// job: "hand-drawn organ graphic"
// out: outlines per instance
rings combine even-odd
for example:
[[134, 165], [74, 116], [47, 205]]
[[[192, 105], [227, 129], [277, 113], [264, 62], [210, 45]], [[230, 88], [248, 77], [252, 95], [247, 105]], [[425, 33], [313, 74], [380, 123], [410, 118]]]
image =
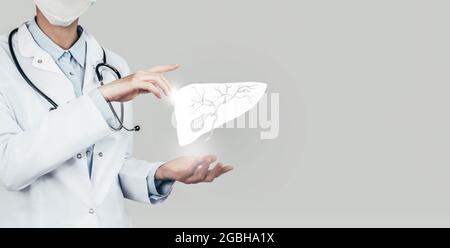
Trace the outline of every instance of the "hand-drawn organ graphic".
[[219, 127], [229, 121], [234, 120], [254, 107], [265, 93], [267, 87], [266, 83], [248, 82], [240, 83], [210, 84], [192, 84], [184, 87], [176, 93], [175, 102], [175, 115], [177, 123], [177, 129], [179, 144], [183, 146], [191, 143], [204, 134], [209, 132], [207, 140], [211, 138], [215, 128]]

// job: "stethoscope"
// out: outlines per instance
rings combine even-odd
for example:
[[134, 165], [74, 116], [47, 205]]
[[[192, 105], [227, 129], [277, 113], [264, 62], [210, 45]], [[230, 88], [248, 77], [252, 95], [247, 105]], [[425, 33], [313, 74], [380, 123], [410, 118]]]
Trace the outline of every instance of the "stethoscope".
[[[18, 27], [9, 33], [8, 43], [9, 41], [9, 48], [14, 64], [24, 80], [28, 83], [29, 86], [49, 103], [53, 106], [50, 111], [56, 110], [59, 106], [54, 101], [37, 87], [29, 78], [25, 73], [22, 68], [17, 58], [14, 50], [12, 41], [14, 34], [18, 32]], [[111, 102], [107, 102], [116, 120], [118, 121], [119, 125], [118, 127], [114, 127], [110, 124], [108, 124], [113, 131], [119, 131], [123, 129], [130, 132], [137, 132], [141, 130], [140, 126], [136, 126], [130, 129], [124, 126], [124, 103], [120, 102], [120, 110], [121, 112], [119, 117], [114, 108]], [[117, 79], [121, 79], [122, 77], [120, 73], [116, 68], [111, 65], [107, 63], [106, 51], [102, 48], [103, 52], [103, 62], [98, 64], [95, 68], [95, 73], [98, 80], [102, 86], [104, 85], [102, 72], [105, 68], [114, 73]]]

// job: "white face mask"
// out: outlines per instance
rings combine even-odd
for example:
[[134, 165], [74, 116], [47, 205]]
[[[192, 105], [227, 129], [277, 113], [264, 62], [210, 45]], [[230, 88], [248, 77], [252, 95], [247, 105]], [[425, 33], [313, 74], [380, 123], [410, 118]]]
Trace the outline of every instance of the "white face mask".
[[39, 9], [52, 25], [66, 27], [70, 26], [73, 22], [86, 12], [97, 0], [33, 0]]

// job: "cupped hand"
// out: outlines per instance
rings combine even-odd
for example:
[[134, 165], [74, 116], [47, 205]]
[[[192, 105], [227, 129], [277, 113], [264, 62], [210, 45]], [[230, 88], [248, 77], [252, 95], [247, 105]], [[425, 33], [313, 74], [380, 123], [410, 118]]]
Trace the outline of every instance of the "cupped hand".
[[[209, 155], [202, 157], [192, 157], [188, 156], [184, 157], [180, 157], [166, 163], [160, 167], [156, 173], [155, 178], [158, 180], [171, 180], [181, 182], [187, 184], [194, 184], [206, 182], [213, 182], [217, 178], [226, 173], [234, 169], [231, 165], [226, 165], [220, 162], [216, 163], [217, 157], [213, 155]], [[211, 166], [215, 163], [214, 167]]]

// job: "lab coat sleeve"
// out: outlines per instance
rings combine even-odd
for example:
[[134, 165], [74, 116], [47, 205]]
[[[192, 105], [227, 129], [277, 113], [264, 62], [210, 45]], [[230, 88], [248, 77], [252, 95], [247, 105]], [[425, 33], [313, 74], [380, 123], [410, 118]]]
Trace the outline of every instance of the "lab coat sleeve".
[[[154, 178], [156, 172], [159, 167], [165, 163], [163, 162], [149, 162], [132, 158], [133, 133], [129, 133], [127, 136], [127, 150], [124, 164], [119, 174], [120, 184], [125, 197], [128, 199], [138, 202], [156, 204], [161, 203], [168, 198], [172, 190], [174, 182], [172, 181], [159, 181]], [[131, 113], [132, 111], [130, 107], [126, 113]], [[126, 104], [131, 106], [131, 103]]]
[[163, 164], [164, 163], [152, 163], [142, 160], [138, 160], [134, 158], [131, 158], [126, 161], [119, 175], [121, 187], [125, 198], [138, 202], [156, 204], [161, 203], [167, 199], [171, 192], [171, 184], [169, 185], [170, 189], [164, 189], [164, 194], [152, 194], [150, 190], [149, 184], [153, 184], [155, 183], [149, 175], [151, 175], [151, 171]]
[[[172, 181], [159, 181], [154, 179], [155, 173], [160, 166], [164, 164], [163, 162], [149, 162], [137, 159], [132, 157], [133, 133], [129, 132], [127, 135], [127, 149], [125, 157], [125, 161], [119, 173], [119, 179], [123, 194], [128, 199], [138, 202], [156, 204], [161, 203], [168, 198], [172, 190], [174, 182]], [[109, 50], [106, 50], [108, 57], [115, 61], [120, 61], [117, 65], [122, 73], [122, 76], [126, 76], [130, 74], [130, 70], [129, 66], [125, 60], [116, 54]], [[125, 121], [127, 126], [133, 126], [133, 110], [132, 103], [128, 101], [125, 105], [127, 116]]]
[[61, 164], [70, 159], [80, 151], [90, 146], [108, 135], [112, 132], [104, 120], [102, 115], [96, 107], [93, 101], [88, 95], [82, 96], [64, 105], [53, 111], [46, 113], [38, 126], [30, 129], [23, 130], [17, 122], [12, 108], [8, 105], [7, 98], [0, 93], [0, 183], [7, 189], [13, 191], [23, 190], [34, 182], [39, 178], [58, 168]]
[[171, 180], [156, 180], [155, 178], [156, 172], [163, 163], [159, 163], [161, 164], [158, 166], [153, 167], [153, 168], [148, 175], [147, 179], [148, 187], [150, 194], [150, 201], [156, 204], [157, 203], [163, 202], [170, 194], [172, 190], [175, 183], [175, 181]]
[[96, 106], [99, 110], [107, 123], [111, 126], [114, 126], [114, 116], [107, 101], [106, 101], [99, 88], [92, 90], [89, 94], [89, 95], [94, 102]]

